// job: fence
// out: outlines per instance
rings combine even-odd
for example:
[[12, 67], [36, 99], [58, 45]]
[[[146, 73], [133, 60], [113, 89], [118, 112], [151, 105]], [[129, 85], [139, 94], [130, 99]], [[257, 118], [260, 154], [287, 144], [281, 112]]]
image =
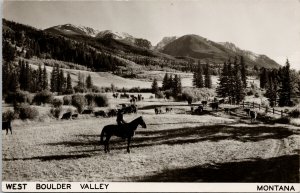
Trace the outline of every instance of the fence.
[[274, 108], [270, 108], [267, 106], [263, 106], [265, 105], [258, 104], [254, 102], [246, 102], [242, 101], [244, 102], [239, 105], [242, 106], [244, 109], [245, 107], [252, 108], [258, 108], [259, 110], [264, 109], [265, 109], [265, 112], [268, 113], [269, 113], [269, 112], [274, 114], [281, 115], [281, 117], [286, 116], [289, 114], [282, 111], [284, 110], [277, 110], [273, 107]]

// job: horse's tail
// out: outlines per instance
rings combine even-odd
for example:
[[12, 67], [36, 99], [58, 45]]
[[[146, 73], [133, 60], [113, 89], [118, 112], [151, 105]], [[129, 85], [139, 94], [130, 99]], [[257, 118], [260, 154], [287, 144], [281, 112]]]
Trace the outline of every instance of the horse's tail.
[[105, 130], [106, 127], [106, 125], [102, 130], [101, 134], [100, 135], [100, 144], [103, 144], [103, 140], [105, 133], [106, 128]]

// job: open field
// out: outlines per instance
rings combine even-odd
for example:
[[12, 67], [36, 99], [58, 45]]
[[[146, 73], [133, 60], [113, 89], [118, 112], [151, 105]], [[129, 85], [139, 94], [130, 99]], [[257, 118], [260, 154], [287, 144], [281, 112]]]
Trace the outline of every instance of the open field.
[[299, 144], [300, 128], [287, 125], [268, 125], [257, 122], [252, 125], [246, 116], [237, 117], [224, 114], [220, 112], [200, 116], [187, 114], [185, 110], [177, 109], [170, 113], [155, 115], [153, 109], [146, 108], [149, 104], [143, 103], [144, 109], [135, 114], [123, 116], [128, 121], [142, 115], [147, 125], [146, 129], [138, 128], [133, 139], [131, 153], [126, 153], [126, 143], [120, 139], [113, 137], [111, 143], [111, 153], [104, 154], [103, 146], [99, 146], [99, 135], [103, 126], [115, 123], [115, 118], [98, 118], [92, 117], [69, 121], [39, 122], [21, 125], [19, 124], [13, 125], [13, 135], [6, 135], [2, 132], [3, 174], [3, 181], [162, 181], [187, 182], [299, 182]]

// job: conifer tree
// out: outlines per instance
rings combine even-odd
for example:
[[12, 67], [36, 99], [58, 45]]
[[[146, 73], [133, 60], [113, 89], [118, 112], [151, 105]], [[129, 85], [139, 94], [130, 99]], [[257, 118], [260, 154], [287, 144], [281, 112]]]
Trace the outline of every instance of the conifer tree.
[[205, 76], [204, 78], [205, 80], [204, 84], [206, 88], [212, 88], [212, 83], [210, 71], [208, 62], [205, 67], [204, 77]]
[[43, 72], [40, 64], [39, 63], [37, 74], [38, 78], [37, 76], [37, 86], [36, 84], [37, 91], [39, 91], [43, 90]]
[[267, 83], [268, 79], [268, 74], [267, 70], [263, 67], [261, 68], [260, 79], [260, 88], [265, 88], [265, 86], [266, 86], [268, 82]]
[[66, 87], [66, 93], [68, 94], [72, 94], [73, 93], [72, 82], [71, 78], [70, 73], [67, 74]]
[[218, 86], [216, 90], [219, 97], [225, 98], [226, 97], [229, 95], [228, 88], [229, 90], [228, 83], [228, 68], [226, 62], [225, 62], [223, 66], [222, 71], [219, 77], [219, 82]]
[[286, 66], [283, 67], [281, 71], [281, 85], [279, 91], [279, 106], [288, 106], [290, 104], [291, 98], [292, 89], [291, 87], [290, 70], [290, 65], [288, 59], [286, 62]]
[[47, 90], [48, 88], [48, 75], [46, 70], [46, 66], [44, 64], [43, 73], [42, 80], [43, 78], [42, 83], [42, 88], [43, 90]]
[[240, 59], [241, 73], [241, 79], [243, 83], [243, 87], [246, 88], [247, 86], [247, 75], [245, 62], [243, 56], [241, 56]]
[[88, 89], [92, 89], [93, 88], [93, 84], [92, 79], [90, 75], [88, 75], [86, 79], [86, 88]]
[[168, 73], [166, 73], [163, 79], [162, 86], [162, 90], [168, 90], [169, 88], [169, 77]]
[[156, 95], [159, 91], [159, 89], [158, 84], [156, 79], [154, 79], [152, 83], [151, 90], [152, 93]]

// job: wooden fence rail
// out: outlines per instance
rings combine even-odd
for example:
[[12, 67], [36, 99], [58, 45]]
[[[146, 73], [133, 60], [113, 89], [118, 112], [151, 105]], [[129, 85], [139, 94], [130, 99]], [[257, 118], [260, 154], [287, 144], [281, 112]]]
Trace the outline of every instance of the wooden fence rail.
[[281, 115], [281, 117], [286, 116], [289, 114], [282, 111], [284, 110], [277, 110], [274, 108], [270, 108], [267, 106], [263, 106], [265, 105], [258, 104], [254, 102], [244, 102], [244, 101], [239, 105], [242, 106], [244, 109], [245, 107], [252, 108], [258, 108], [259, 110], [264, 109], [265, 109], [266, 114], [267, 113], [271, 112], [270, 113]]

